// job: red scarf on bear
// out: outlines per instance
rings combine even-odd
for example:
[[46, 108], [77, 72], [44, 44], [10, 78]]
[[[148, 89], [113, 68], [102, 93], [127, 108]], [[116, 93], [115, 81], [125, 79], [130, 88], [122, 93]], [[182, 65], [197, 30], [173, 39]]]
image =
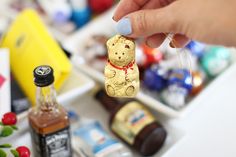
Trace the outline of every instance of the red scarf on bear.
[[126, 75], [128, 70], [129, 69], [133, 70], [134, 69], [133, 66], [135, 62], [135, 61], [130, 62], [128, 65], [121, 67], [115, 65], [110, 62], [110, 60], [108, 60], [108, 63], [113, 67], [119, 70], [123, 70], [125, 73]]

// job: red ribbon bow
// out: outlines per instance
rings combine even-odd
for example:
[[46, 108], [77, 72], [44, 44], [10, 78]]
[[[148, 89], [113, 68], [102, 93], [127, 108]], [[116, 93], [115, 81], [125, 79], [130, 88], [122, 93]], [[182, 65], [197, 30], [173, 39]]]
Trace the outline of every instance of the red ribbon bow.
[[108, 63], [113, 67], [117, 69], [122, 70], [125, 72], [126, 75], [128, 70], [129, 69], [133, 70], [134, 69], [133, 66], [135, 62], [135, 61], [130, 62], [128, 65], [121, 67], [115, 65], [110, 62], [110, 60], [108, 60]]

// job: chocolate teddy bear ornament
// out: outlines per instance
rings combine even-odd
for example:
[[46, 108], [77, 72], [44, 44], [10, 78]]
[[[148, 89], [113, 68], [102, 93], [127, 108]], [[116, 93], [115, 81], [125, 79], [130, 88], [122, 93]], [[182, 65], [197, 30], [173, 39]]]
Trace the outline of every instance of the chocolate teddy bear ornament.
[[108, 95], [112, 97], [133, 97], [138, 93], [140, 84], [139, 79], [139, 72], [137, 64], [135, 62], [135, 42], [123, 36], [119, 35], [115, 35], [114, 37], [110, 38], [107, 42], [108, 56], [108, 60], [104, 70], [105, 76], [105, 88]]

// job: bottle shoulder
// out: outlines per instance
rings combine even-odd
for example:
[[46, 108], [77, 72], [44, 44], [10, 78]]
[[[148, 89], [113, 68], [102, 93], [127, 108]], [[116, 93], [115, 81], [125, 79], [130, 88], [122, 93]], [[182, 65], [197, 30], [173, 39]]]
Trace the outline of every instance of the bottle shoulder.
[[111, 124], [114, 119], [116, 115], [122, 108], [126, 106], [126, 104], [121, 104], [123, 105], [119, 105], [116, 107], [111, 111], [110, 112], [110, 118], [109, 123]]
[[38, 110], [35, 108], [31, 109], [28, 117], [30, 125], [38, 132], [48, 133], [50, 132], [54, 132], [58, 130], [60, 130], [69, 126], [69, 120], [67, 114], [68, 113], [64, 110], [64, 108], [60, 108], [60, 107], [55, 110], [57, 111], [50, 112], [46, 112], [39, 110]]

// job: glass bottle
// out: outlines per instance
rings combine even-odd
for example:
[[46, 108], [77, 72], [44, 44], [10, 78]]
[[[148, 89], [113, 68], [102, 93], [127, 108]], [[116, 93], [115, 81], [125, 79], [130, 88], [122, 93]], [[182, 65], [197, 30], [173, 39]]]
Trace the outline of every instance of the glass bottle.
[[70, 131], [69, 127], [70, 127], [69, 121], [66, 110], [60, 105], [58, 103], [56, 99], [56, 92], [54, 88], [53, 81], [54, 83], [53, 69], [49, 66], [40, 66], [34, 69], [34, 82], [37, 87], [36, 92], [36, 106], [30, 110], [28, 115], [29, 123], [31, 130], [31, 134], [35, 155], [37, 157], [72, 157], [71, 141], [70, 136]]
[[97, 92], [95, 97], [105, 108], [110, 114], [110, 121], [109, 125], [112, 131], [115, 135], [134, 148], [144, 156], [152, 156], [161, 148], [165, 141], [167, 134], [166, 130], [162, 126], [160, 123], [158, 123], [150, 111], [143, 105], [135, 100], [126, 102], [127, 103], [121, 103], [115, 99], [107, 95], [103, 89]]

